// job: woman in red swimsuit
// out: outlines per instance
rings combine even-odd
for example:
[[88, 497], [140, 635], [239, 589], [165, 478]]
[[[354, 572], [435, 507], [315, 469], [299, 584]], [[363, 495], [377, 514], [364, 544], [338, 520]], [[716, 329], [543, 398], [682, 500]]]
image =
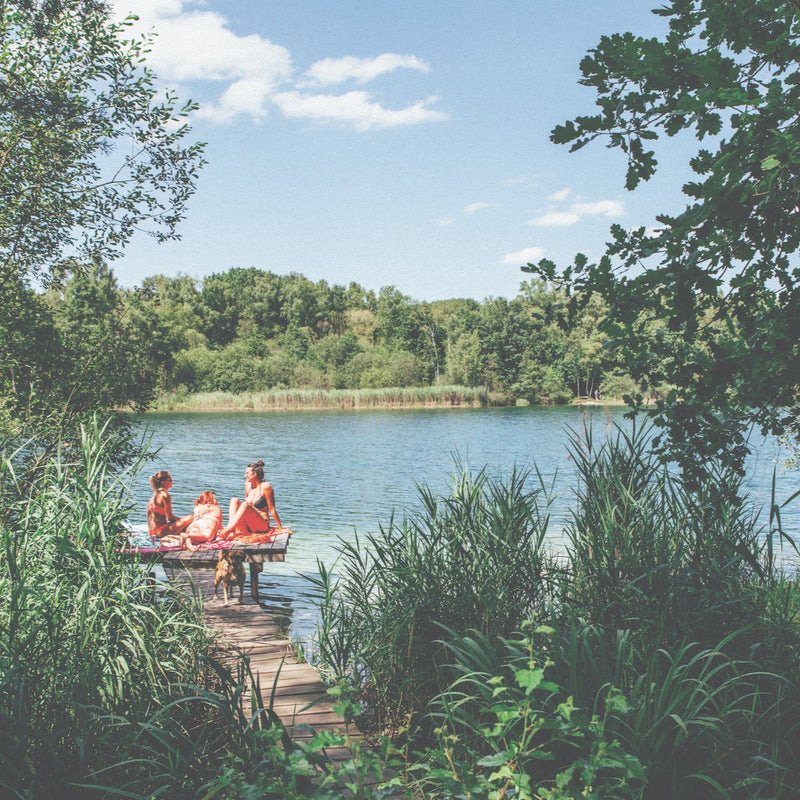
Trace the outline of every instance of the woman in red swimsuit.
[[235, 497], [230, 500], [228, 525], [219, 532], [219, 538], [229, 539], [235, 536], [269, 531], [271, 526], [270, 514], [277, 528], [282, 528], [281, 523], [275, 507], [274, 492], [271, 484], [265, 481], [263, 472], [264, 462], [260, 460], [249, 465], [245, 471], [245, 500], [241, 501]]
[[154, 493], [147, 505], [148, 528], [150, 536], [159, 538], [162, 545], [173, 546], [180, 544], [179, 534], [192, 522], [193, 516], [187, 516], [179, 519], [173, 514], [169, 490], [172, 486], [172, 480], [168, 471], [163, 470], [152, 475], [149, 481]]

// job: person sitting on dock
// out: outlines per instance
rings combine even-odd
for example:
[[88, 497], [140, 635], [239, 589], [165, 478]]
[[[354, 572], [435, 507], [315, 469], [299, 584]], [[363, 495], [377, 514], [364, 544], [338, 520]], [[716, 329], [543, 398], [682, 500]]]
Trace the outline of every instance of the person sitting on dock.
[[188, 526], [180, 535], [181, 548], [193, 551], [197, 549], [196, 545], [213, 541], [222, 526], [223, 515], [214, 491], [203, 491], [195, 502], [192, 522]]
[[249, 465], [245, 471], [245, 500], [241, 501], [235, 497], [230, 500], [228, 523], [219, 533], [220, 538], [229, 539], [239, 535], [267, 532], [271, 527], [270, 519], [273, 519], [278, 529], [282, 527], [275, 505], [273, 488], [270, 483], [264, 480], [264, 462], [260, 460]]
[[192, 515], [178, 519], [173, 512], [169, 490], [173, 484], [169, 471], [161, 470], [150, 477], [149, 482], [154, 492], [147, 506], [148, 529], [150, 536], [160, 539], [161, 546], [175, 546], [180, 543], [179, 534], [194, 520]]

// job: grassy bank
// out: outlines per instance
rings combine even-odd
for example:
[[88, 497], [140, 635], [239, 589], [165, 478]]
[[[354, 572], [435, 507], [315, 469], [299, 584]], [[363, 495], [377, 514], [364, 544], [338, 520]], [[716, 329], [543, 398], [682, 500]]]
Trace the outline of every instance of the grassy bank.
[[508, 404], [506, 399], [491, 395], [485, 388], [457, 386], [434, 386], [348, 390], [300, 389], [276, 389], [265, 391], [246, 393], [212, 392], [192, 394], [182, 393], [172, 393], [163, 395], [154, 406], [154, 410], [167, 411], [256, 411], [279, 410], [352, 410], [388, 408], [436, 408], [440, 407], [471, 408]]

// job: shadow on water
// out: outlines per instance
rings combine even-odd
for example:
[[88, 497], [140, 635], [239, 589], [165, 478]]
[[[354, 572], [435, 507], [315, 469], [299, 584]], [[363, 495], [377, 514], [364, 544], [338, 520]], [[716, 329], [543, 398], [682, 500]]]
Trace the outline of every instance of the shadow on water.
[[318, 619], [318, 610], [319, 598], [312, 590], [306, 574], [300, 573], [278, 576], [262, 573], [259, 582], [259, 603], [274, 619], [281, 632], [307, 648], [313, 637]]

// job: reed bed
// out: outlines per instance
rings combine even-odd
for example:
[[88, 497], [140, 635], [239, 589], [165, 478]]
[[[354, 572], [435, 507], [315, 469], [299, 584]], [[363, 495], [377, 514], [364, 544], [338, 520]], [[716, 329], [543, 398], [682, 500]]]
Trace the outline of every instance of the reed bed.
[[[121, 535], [129, 507], [126, 488], [132, 475], [118, 474], [110, 467], [118, 441], [105, 427], [95, 425], [84, 431], [79, 443], [65, 446], [47, 463], [39, 461], [31, 483], [31, 442], [0, 448], [0, 797], [24, 800], [127, 798], [131, 800], [246, 797], [329, 798], [340, 795], [346, 785], [363, 785], [377, 760], [367, 754], [340, 768], [328, 762], [324, 748], [343, 744], [341, 738], [327, 736], [299, 749], [289, 741], [271, 709], [270, 687], [261, 687], [242, 657], [231, 671], [217, 657], [217, 645], [202, 621], [200, 600], [159, 585], [157, 596], [146, 569], [120, 555]], [[252, 689], [249, 713], [242, 708], [241, 697], [248, 686]]]
[[547, 498], [539, 480], [530, 491], [519, 473], [498, 481], [461, 474], [449, 495], [437, 497], [422, 489], [421, 510], [347, 546], [334, 576], [323, 569], [315, 582], [323, 601], [317, 656], [334, 681], [365, 705], [365, 726], [392, 734], [413, 756], [405, 774], [413, 796], [432, 798], [468, 797], [617, 798], [794, 798], [800, 790], [800, 593], [795, 577], [782, 574], [773, 563], [772, 539], [786, 531], [762, 529], [735, 476], [710, 468], [703, 486], [689, 486], [655, 459], [648, 447], [652, 432], [637, 428], [597, 441], [588, 430], [574, 434], [571, 455], [577, 467], [576, 508], [567, 529], [567, 556], [556, 558], [544, 548]]
[[433, 386], [351, 390], [297, 389], [276, 389], [260, 392], [245, 393], [211, 392], [192, 394], [168, 394], [161, 397], [154, 406], [154, 410], [167, 411], [266, 411], [289, 410], [358, 410], [392, 408], [469, 408], [484, 407], [498, 400], [491, 397], [485, 388], [456, 386]]

